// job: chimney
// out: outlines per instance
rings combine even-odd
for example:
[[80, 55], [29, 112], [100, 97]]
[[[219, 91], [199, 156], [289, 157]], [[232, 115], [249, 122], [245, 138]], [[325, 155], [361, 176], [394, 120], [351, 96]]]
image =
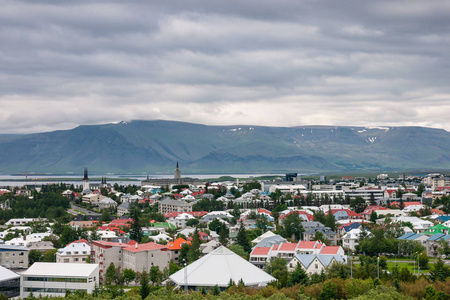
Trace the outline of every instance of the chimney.
[[136, 250], [138, 247], [138, 243], [136, 241], [135, 248]]

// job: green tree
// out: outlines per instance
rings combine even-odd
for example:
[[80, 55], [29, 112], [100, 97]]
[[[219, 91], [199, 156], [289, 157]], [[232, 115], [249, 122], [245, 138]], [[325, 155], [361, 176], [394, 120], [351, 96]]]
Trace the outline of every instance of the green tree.
[[300, 217], [299, 217], [298, 213], [289, 213], [283, 221], [281, 235], [286, 238], [292, 238], [297, 240], [301, 240], [304, 230], [303, 226], [302, 226]]
[[307, 274], [300, 264], [298, 262], [297, 265], [295, 269], [289, 274], [288, 279], [287, 286], [293, 286], [300, 283], [301, 284], [305, 285], [308, 284], [309, 278]]
[[42, 253], [40, 251], [36, 250], [31, 250], [29, 253], [28, 257], [29, 261], [29, 266], [30, 266], [36, 262], [39, 262], [42, 258]]
[[330, 281], [327, 281], [323, 284], [322, 289], [318, 299], [320, 300], [324, 300], [339, 299], [339, 296], [336, 284]]
[[109, 209], [103, 209], [102, 212], [100, 219], [101, 222], [107, 223], [111, 221], [112, 220], [111, 217]]
[[45, 262], [56, 262], [56, 255], [57, 249], [49, 249], [51, 250], [46, 250], [43, 254], [42, 261]]
[[160, 283], [162, 276], [162, 275], [161, 271], [160, 271], [158, 266], [155, 265], [150, 268], [149, 276], [150, 280], [153, 284], [153, 285], [158, 284]]
[[241, 245], [237, 244], [233, 244], [231, 245], [227, 248], [247, 260], [248, 254]]
[[199, 224], [199, 220], [197, 219], [190, 219], [186, 222], [186, 226], [193, 227], [194, 227]]
[[111, 285], [116, 279], [117, 275], [116, 268], [114, 264], [115, 263], [110, 263], [110, 264], [107, 269], [105, 273], [105, 280], [107, 285]]
[[450, 278], [450, 267], [446, 265], [445, 264], [443, 260], [439, 258], [434, 265], [434, 267], [430, 270], [429, 274], [429, 278], [434, 282], [439, 281], [445, 281], [449, 276]]
[[266, 273], [270, 274], [275, 278], [278, 280], [283, 280], [287, 281], [287, 273], [288, 275], [287, 268], [287, 262], [284, 258], [277, 257], [276, 258], [265, 265], [265, 269]]
[[250, 253], [251, 249], [251, 245], [247, 235], [243, 223], [241, 221], [238, 233], [236, 239], [236, 243], [244, 248], [244, 250], [248, 253]]
[[130, 214], [133, 221], [132, 221], [130, 229], [130, 239], [139, 242], [141, 242], [143, 235], [142, 229], [139, 221], [141, 212], [139, 207], [135, 204], [133, 205], [132, 205]]
[[188, 251], [187, 258], [190, 263], [196, 261], [201, 255], [200, 245], [201, 243], [198, 231], [196, 230], [193, 235], [192, 241]]
[[377, 213], [373, 210], [371, 213], [370, 218], [370, 222], [375, 223], [376, 223], [377, 217], [378, 219]]
[[142, 273], [140, 281], [141, 286], [139, 290], [139, 295], [140, 295], [142, 299], [144, 299], [150, 294], [150, 290], [149, 279], [147, 272], [144, 270]]
[[318, 209], [320, 210], [316, 210], [313, 214], [313, 217], [314, 221], [319, 222], [323, 224], [325, 224], [325, 215], [323, 211], [323, 210]]
[[360, 196], [356, 196], [355, 198], [350, 201], [350, 206], [351, 210], [355, 211], [356, 213], [360, 213], [364, 211], [367, 205], [365, 199]]

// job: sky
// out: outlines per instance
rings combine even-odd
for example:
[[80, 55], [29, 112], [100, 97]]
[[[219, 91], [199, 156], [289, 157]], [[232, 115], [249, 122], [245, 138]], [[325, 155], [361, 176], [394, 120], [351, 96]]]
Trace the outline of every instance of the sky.
[[320, 125], [365, 126], [423, 126], [450, 129], [450, 1], [416, 0], [405, 1], [391, 0], [364, 1], [358, 0], [244, 0], [105, 1], [2, 0], [0, 14], [0, 134], [31, 133], [73, 128], [79, 125], [111, 123], [126, 120], [172, 120], [214, 125], [251, 125], [284, 126]]

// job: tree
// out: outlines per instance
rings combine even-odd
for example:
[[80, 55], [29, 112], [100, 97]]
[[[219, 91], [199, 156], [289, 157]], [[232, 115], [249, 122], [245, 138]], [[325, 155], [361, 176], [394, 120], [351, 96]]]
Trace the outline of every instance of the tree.
[[158, 266], [155, 265], [150, 268], [149, 276], [150, 280], [153, 284], [153, 285], [157, 284], [161, 281], [162, 275], [161, 271], [160, 271]]
[[276, 258], [265, 265], [265, 272], [271, 275], [278, 280], [280, 280], [284, 277], [286, 276], [286, 281], [287, 279], [287, 262], [284, 258], [276, 257]]
[[421, 269], [428, 269], [428, 265], [429, 259], [426, 253], [427, 252], [423, 252], [419, 255], [418, 260], [418, 264]]
[[355, 198], [350, 201], [350, 208], [357, 213], [359, 213], [363, 212], [367, 205], [366, 206], [366, 201], [360, 196], [356, 196]]
[[42, 258], [42, 253], [40, 251], [36, 250], [31, 250], [29, 253], [28, 257], [29, 261], [29, 266], [30, 266], [36, 262], [39, 262]]
[[149, 279], [148, 276], [147, 272], [144, 270], [142, 273], [140, 282], [141, 286], [139, 290], [139, 293], [142, 299], [145, 299], [150, 293]]
[[307, 274], [304, 269], [303, 269], [299, 263], [297, 263], [297, 265], [293, 272], [290, 273], [288, 277], [287, 287], [288, 286], [293, 286], [300, 283], [301, 284], [305, 285], [308, 283], [309, 279], [308, 275]]
[[323, 224], [325, 224], [325, 215], [323, 211], [324, 210], [318, 209], [320, 210], [316, 210], [313, 214], [313, 217], [314, 221], [319, 222]]
[[282, 233], [281, 235], [286, 238], [290, 238], [294, 239], [299, 240], [301, 239], [304, 231], [304, 229], [301, 223], [301, 220], [298, 214], [298, 213], [293, 212], [288, 214], [283, 222], [282, 229]]
[[194, 218], [195, 219], [190, 219], [186, 222], [186, 226], [193, 227], [199, 224], [199, 220]]
[[103, 209], [102, 212], [100, 219], [101, 222], [107, 223], [111, 221], [111, 217], [109, 209]]
[[51, 250], [46, 250], [43, 254], [42, 262], [56, 262], [56, 255], [57, 249], [49, 249]]
[[331, 212], [331, 207], [329, 207], [329, 209], [328, 213], [325, 217], [325, 221], [324, 224], [325, 226], [330, 228], [331, 230], [336, 231], [337, 229], [336, 220], [334, 216]]
[[231, 245], [227, 248], [245, 259], [247, 259], [248, 254], [241, 245], [237, 244], [233, 244]]
[[269, 224], [267, 218], [263, 215], [259, 215], [257, 216], [256, 217], [256, 224], [257, 228], [261, 229], [263, 231], [261, 232], [266, 232]]
[[370, 222], [375, 223], [376, 223], [377, 217], [378, 219], [377, 213], [373, 210], [371, 213], [370, 218]]
[[141, 242], [143, 235], [142, 229], [139, 221], [140, 215], [140, 209], [135, 203], [133, 206], [132, 204], [130, 215], [133, 220], [131, 224], [130, 231], [130, 239], [139, 242]]
[[322, 289], [318, 299], [323, 300], [340, 299], [339, 298], [338, 292], [336, 284], [330, 281], [327, 281], [323, 284]]
[[187, 258], [190, 263], [195, 261], [201, 256], [200, 245], [201, 243], [199, 235], [197, 230], [196, 230], [193, 235], [192, 241], [188, 251]]
[[251, 245], [247, 235], [242, 221], [241, 221], [238, 233], [236, 239], [236, 243], [244, 248], [244, 250], [248, 253], [250, 253], [251, 249]]
[[116, 269], [114, 263], [110, 263], [110, 264], [107, 269], [105, 273], [105, 280], [107, 285], [111, 285], [116, 279], [117, 275]]
[[134, 280], [135, 280], [136, 276], [136, 272], [134, 270], [130, 269], [126, 269], [123, 271], [124, 281], [126, 284], [127, 285]]
[[436, 262], [434, 266], [435, 267], [431, 269], [429, 273], [429, 277], [433, 282], [440, 281], [445, 281], [449, 276], [450, 278], [450, 267], [446, 265], [445, 264], [444, 262], [440, 257]]

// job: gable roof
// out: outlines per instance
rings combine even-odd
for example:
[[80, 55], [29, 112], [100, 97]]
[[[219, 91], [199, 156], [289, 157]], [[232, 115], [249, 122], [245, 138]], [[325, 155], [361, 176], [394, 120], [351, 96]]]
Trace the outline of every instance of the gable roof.
[[220, 245], [220, 247], [170, 276], [169, 278], [179, 286], [185, 285], [187, 280], [188, 286], [212, 286], [227, 287], [230, 279], [236, 282], [243, 281], [246, 286], [265, 286], [270, 282], [276, 279], [225, 247]]

